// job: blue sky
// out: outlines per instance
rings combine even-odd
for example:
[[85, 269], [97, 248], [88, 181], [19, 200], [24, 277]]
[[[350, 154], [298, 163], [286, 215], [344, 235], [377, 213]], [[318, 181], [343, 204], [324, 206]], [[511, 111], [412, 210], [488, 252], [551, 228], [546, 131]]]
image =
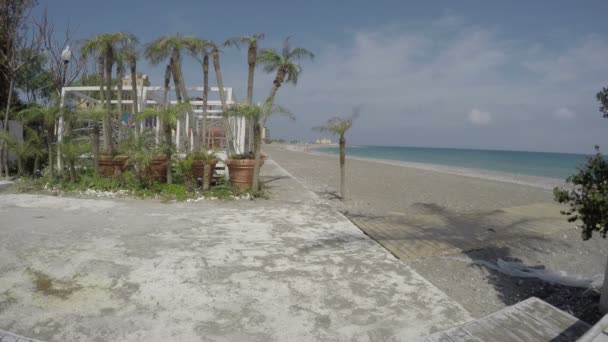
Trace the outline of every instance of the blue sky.
[[[598, 113], [594, 94], [603, 86], [608, 86], [608, 25], [604, 19], [608, 10], [608, 1], [435, 1], [431, 2], [387, 1], [113, 1], [93, 1], [41, 0], [37, 12], [46, 7], [59, 30], [68, 22], [77, 29], [78, 38], [88, 38], [99, 32], [131, 31], [145, 43], [160, 35], [177, 33], [220, 41], [228, 37], [245, 33], [264, 32], [268, 35], [262, 46], [278, 48], [284, 36], [293, 35], [295, 44], [309, 48], [316, 53], [315, 61], [303, 63], [303, 74], [296, 87], [288, 85], [279, 91], [277, 102], [293, 110], [298, 119], [294, 122], [279, 118], [271, 119], [270, 128], [273, 137], [308, 140], [321, 136], [309, 129], [336, 114], [348, 115], [354, 106], [361, 105], [362, 113], [352, 130], [349, 142], [356, 144], [422, 146], [577, 152], [592, 152], [594, 143], [608, 147], [608, 121]], [[246, 83], [245, 52], [229, 49], [223, 52], [222, 66], [226, 86], [232, 86], [240, 99], [245, 95]], [[272, 78], [259, 70], [256, 75], [255, 97], [260, 100], [269, 93]], [[200, 83], [200, 69], [194, 60], [185, 59], [184, 70], [188, 84]], [[152, 67], [142, 61], [139, 69], [151, 76], [154, 83], [160, 84], [162, 66]]]

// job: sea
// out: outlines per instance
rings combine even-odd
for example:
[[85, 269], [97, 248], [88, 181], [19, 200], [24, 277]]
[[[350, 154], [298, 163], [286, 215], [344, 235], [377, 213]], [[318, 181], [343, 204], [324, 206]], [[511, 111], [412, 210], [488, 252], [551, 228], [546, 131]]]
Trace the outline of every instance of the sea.
[[[485, 170], [511, 174], [559, 179], [563, 180], [577, 171], [579, 167], [586, 162], [587, 155], [566, 153], [534, 152], [445, 148], [409, 147], [379, 146], [348, 146], [347, 151], [347, 156], [400, 161], [440, 165], [451, 167]], [[321, 153], [338, 154], [338, 147], [321, 147], [314, 150]]]

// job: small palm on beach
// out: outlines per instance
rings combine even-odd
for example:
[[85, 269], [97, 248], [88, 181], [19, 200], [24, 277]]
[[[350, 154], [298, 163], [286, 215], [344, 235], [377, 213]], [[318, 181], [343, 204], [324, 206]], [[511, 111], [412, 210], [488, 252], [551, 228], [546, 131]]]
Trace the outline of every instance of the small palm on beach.
[[359, 116], [359, 109], [355, 108], [352, 115], [348, 118], [336, 117], [329, 119], [326, 123], [321, 126], [312, 129], [322, 132], [325, 132], [339, 136], [340, 171], [340, 184], [341, 200], [346, 200], [345, 167], [346, 146], [345, 133], [352, 127], [353, 121]]

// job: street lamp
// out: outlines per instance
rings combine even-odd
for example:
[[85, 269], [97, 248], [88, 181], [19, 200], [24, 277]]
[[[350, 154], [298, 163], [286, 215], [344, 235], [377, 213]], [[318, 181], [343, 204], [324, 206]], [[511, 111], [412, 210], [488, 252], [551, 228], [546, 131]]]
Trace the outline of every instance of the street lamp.
[[61, 53], [61, 57], [64, 63], [64, 71], [62, 81], [62, 87], [65, 86], [65, 82], [67, 71], [69, 61], [70, 62], [72, 55], [69, 45], [66, 45], [66, 46]]
[[[64, 64], [64, 68], [62, 78], [61, 89], [61, 99], [60, 106], [62, 111], [59, 118], [57, 128], [57, 139], [58, 143], [61, 143], [63, 139], [64, 119], [63, 112], [63, 108], [65, 99], [64, 89], [66, 81], [66, 77], [69, 63], [72, 57], [72, 53], [68, 44], [66, 47], [62, 50], [61, 54], [61, 58]], [[62, 170], [62, 162], [61, 153], [57, 153], [57, 166], [59, 170]]]

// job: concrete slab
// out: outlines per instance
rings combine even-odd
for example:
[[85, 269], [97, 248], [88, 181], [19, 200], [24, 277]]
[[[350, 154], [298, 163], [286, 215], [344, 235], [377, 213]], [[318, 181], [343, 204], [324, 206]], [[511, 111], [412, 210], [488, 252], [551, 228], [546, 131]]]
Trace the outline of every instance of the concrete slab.
[[409, 267], [400, 262], [340, 214], [316, 203], [316, 198], [270, 160], [265, 166], [267, 179], [278, 178], [271, 182], [275, 195], [272, 200], [227, 202], [211, 201], [166, 204], [140, 200], [107, 201], [20, 194], [0, 194], [0, 328], [21, 335], [47, 341], [169, 341], [242, 341], [385, 340], [406, 341], [471, 320], [469, 313]]

